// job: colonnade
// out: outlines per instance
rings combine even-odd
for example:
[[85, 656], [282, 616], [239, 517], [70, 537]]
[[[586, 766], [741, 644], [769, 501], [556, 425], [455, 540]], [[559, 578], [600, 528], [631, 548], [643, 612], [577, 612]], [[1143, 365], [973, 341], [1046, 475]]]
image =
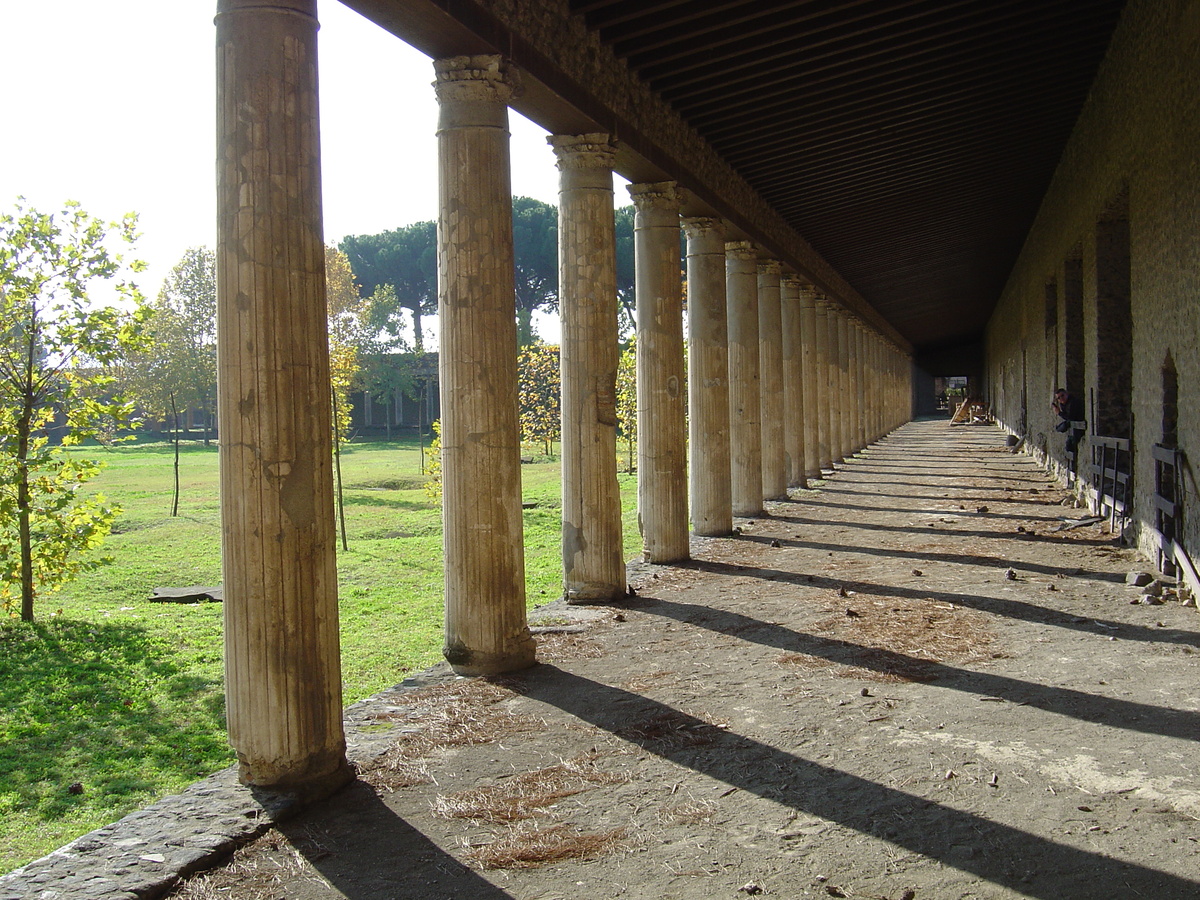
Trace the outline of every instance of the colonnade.
[[[315, 0], [220, 0], [218, 17], [219, 219], [218, 252], [222, 501], [229, 728], [246, 783], [320, 791], [347, 778], [341, 718], [318, 134]], [[673, 181], [634, 185], [639, 432], [639, 513], [645, 558], [661, 564], [688, 558], [689, 523], [697, 535], [731, 534], [734, 516], [762, 515], [765, 500], [781, 499], [909, 418], [906, 356], [838, 303], [714, 217], [680, 217], [687, 196]], [[492, 674], [526, 667], [536, 660], [525, 613], [507, 104], [520, 89], [519, 75], [498, 56], [462, 56], [435, 61], [440, 189], [438, 237], [446, 658], [462, 674]], [[614, 140], [606, 133], [551, 136], [560, 172], [560, 269], [564, 584], [570, 602], [605, 602], [625, 594], [625, 565], [616, 464], [617, 319], [613, 214]], [[679, 227], [686, 233], [687, 367], [679, 251]]]

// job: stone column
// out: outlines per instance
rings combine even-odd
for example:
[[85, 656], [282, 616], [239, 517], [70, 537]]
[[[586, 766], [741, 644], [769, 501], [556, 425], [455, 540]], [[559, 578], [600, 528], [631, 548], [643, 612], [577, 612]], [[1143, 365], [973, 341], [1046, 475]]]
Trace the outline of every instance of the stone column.
[[830, 360], [830, 332], [828, 306], [824, 298], [814, 293], [814, 387], [816, 395], [817, 459], [818, 469], [827, 471], [832, 468], [832, 445], [830, 428], [831, 408], [831, 390], [829, 378]]
[[625, 595], [626, 583], [622, 544], [622, 522], [616, 458], [616, 374], [619, 360], [612, 171], [616, 148], [606, 133], [550, 137], [560, 172], [559, 235], [562, 401], [563, 556], [566, 599], [572, 603], [606, 602]]
[[724, 230], [720, 219], [697, 217], [683, 220], [687, 240], [689, 448], [691, 517], [694, 533], [706, 536], [729, 535], [732, 531], [729, 388], [729, 360], [726, 303], [726, 264]]
[[871, 332], [868, 336], [869, 341], [870, 377], [869, 389], [871, 398], [870, 442], [874, 444], [882, 435], [881, 408], [882, 398], [882, 388], [880, 376], [880, 353], [881, 341], [878, 334]]
[[851, 443], [851, 420], [854, 410], [854, 399], [851, 394], [849, 363], [850, 358], [847, 314], [839, 305], [835, 311], [835, 323], [837, 347], [836, 363], [837, 393], [838, 398], [836, 435], [838, 440], [835, 459], [849, 459], [853, 454]]
[[826, 319], [828, 334], [828, 370], [827, 374], [828, 392], [828, 419], [830, 462], [831, 467], [842, 459], [840, 429], [840, 418], [843, 402], [839, 372], [838, 316], [836, 304], [825, 297]]
[[855, 318], [848, 318], [849, 353], [852, 406], [853, 415], [851, 421], [851, 449], [855, 454], [865, 448], [865, 432], [863, 426], [866, 404], [863, 379], [862, 330], [860, 322]]
[[797, 280], [797, 301], [799, 310], [802, 399], [804, 414], [803, 430], [805, 479], [819, 479], [821, 475], [820, 466], [819, 411], [819, 390], [816, 376], [819, 353], [819, 336], [817, 329], [815, 290], [812, 285], [804, 284]]
[[757, 271], [757, 255], [749, 242], [731, 242], [726, 244], [726, 283], [728, 312], [732, 507], [734, 516], [755, 516], [763, 513], [761, 405]]
[[786, 454], [788, 485], [792, 487], [806, 487], [806, 450], [804, 438], [807, 409], [804, 402], [803, 344], [801, 323], [800, 282], [797, 276], [785, 275], [781, 285], [781, 327], [783, 339], [782, 360], [784, 403], [784, 442]]
[[762, 493], [764, 499], [787, 500], [788, 472], [787, 449], [785, 445], [785, 405], [783, 359], [783, 337], [781, 303], [781, 264], [775, 260], [761, 260], [758, 265], [757, 289], [758, 293], [760, 393], [760, 419], [762, 430]]
[[649, 562], [664, 563], [688, 559], [689, 551], [685, 416], [685, 382], [681, 278], [679, 245], [681, 193], [674, 182], [630, 185], [629, 190], [635, 206], [634, 250], [635, 254], [637, 329], [638, 504], [644, 558]]
[[436, 93], [440, 108], [438, 128], [439, 178], [438, 262], [445, 603], [445, 656], [457, 673], [469, 675], [494, 674], [526, 667], [534, 662], [534, 644], [526, 624], [519, 430], [517, 400], [515, 305], [507, 103], [515, 91], [515, 75], [497, 55], [436, 60]]
[[332, 476], [332, 444], [319, 149], [316, 0], [266, 0], [255, 5], [220, 0], [217, 17], [217, 282], [218, 384], [227, 721], [242, 783], [315, 795], [326, 794], [350, 778], [343, 731]]

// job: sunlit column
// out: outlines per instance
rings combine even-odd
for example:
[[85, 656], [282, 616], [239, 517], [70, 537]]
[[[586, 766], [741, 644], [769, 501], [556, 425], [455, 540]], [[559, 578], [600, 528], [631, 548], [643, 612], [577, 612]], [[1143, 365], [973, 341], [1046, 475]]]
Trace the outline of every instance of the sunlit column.
[[804, 452], [804, 474], [806, 480], [820, 478], [820, 391], [816, 373], [818, 368], [820, 336], [817, 326], [815, 291], [812, 285], [797, 282], [800, 328], [802, 401], [804, 412], [803, 432]]
[[784, 406], [783, 339], [781, 301], [781, 264], [776, 260], [761, 260], [758, 265], [757, 283], [759, 326], [760, 416], [762, 434], [762, 495], [764, 499], [776, 500], [787, 499], [788, 473], [785, 440]]
[[637, 325], [638, 508], [645, 560], [664, 564], [689, 558], [685, 415], [685, 384], [679, 213], [682, 196], [674, 182], [630, 185], [629, 190], [636, 209], [634, 237]]
[[687, 240], [689, 447], [689, 484], [692, 527], [697, 535], [712, 536], [728, 535], [732, 532], [729, 389], [729, 361], [726, 296], [726, 257], [723, 225], [718, 218], [695, 217], [682, 220]]
[[728, 242], [726, 246], [726, 283], [728, 312], [732, 507], [734, 516], [753, 516], [763, 513], [762, 449], [757, 270], [757, 255], [750, 242]]
[[807, 412], [804, 401], [802, 314], [800, 297], [801, 283], [796, 275], [784, 275], [781, 282], [782, 369], [784, 402], [784, 440], [789, 487], [802, 487], [806, 485], [805, 472], [806, 450], [804, 441]]
[[221, 0], [217, 14], [218, 224], [217, 242], [220, 450], [227, 724], [243, 783], [320, 795], [349, 779], [343, 730], [332, 482], [332, 446], [317, 101], [317, 24], [315, 0], [267, 0], [252, 7]]
[[606, 602], [626, 593], [620, 500], [616, 461], [616, 374], [619, 360], [612, 169], [617, 148], [606, 133], [550, 137], [560, 170], [559, 239], [562, 399], [563, 555], [566, 599], [573, 603]]
[[517, 398], [515, 305], [507, 103], [515, 90], [515, 76], [498, 56], [454, 57], [435, 62], [436, 92], [440, 108], [438, 131], [439, 177], [438, 261], [445, 602], [445, 657], [460, 674], [492, 674], [521, 668], [534, 663], [534, 644], [526, 624], [520, 456]]

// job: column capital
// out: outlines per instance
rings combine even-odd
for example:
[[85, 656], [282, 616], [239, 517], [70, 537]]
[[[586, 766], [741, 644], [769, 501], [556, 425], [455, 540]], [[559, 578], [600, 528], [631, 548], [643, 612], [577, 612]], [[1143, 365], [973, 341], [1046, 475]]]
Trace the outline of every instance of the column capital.
[[694, 239], [706, 236], [710, 234], [723, 237], [725, 229], [724, 221], [718, 217], [697, 216], [693, 217], [682, 217], [681, 223], [688, 239]]
[[549, 135], [547, 141], [552, 147], [557, 159], [557, 165], [560, 171], [577, 170], [611, 170], [615, 162], [616, 146], [610, 135], [605, 133], [591, 133], [576, 135]]
[[781, 275], [782, 271], [782, 264], [779, 260], [771, 259], [758, 259], [758, 270], [761, 275]]
[[746, 260], [757, 261], [758, 257], [752, 243], [748, 241], [734, 241], [725, 243], [725, 250], [728, 257], [741, 260]]
[[672, 212], [677, 212], [686, 198], [686, 192], [673, 181], [632, 184], [628, 185], [628, 191], [635, 207], [638, 211], [657, 210]]
[[435, 78], [434, 87], [439, 103], [458, 102], [489, 102], [506, 104], [521, 93], [520, 71], [497, 54], [484, 55], [450, 57], [434, 61]]

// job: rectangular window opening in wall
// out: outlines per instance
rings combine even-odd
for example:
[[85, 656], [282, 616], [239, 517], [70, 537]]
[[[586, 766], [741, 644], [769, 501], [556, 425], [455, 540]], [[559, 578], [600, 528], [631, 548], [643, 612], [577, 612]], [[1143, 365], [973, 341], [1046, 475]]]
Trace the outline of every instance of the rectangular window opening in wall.
[[1058, 319], [1059, 315], [1058, 284], [1056, 279], [1050, 278], [1045, 285], [1044, 330], [1044, 370], [1050, 382], [1052, 382], [1051, 389], [1061, 386], [1058, 343]]
[[1128, 193], [1125, 189], [1105, 210], [1096, 225], [1096, 364], [1095, 383], [1096, 434], [1129, 439], [1132, 435], [1132, 324], [1130, 286], [1130, 227], [1128, 211]]
[[1063, 386], [1073, 395], [1083, 398], [1085, 389], [1083, 276], [1082, 253], [1081, 248], [1076, 248], [1064, 262], [1062, 289], [1062, 322], [1060, 333], [1063, 347], [1062, 354], [1062, 367]]

